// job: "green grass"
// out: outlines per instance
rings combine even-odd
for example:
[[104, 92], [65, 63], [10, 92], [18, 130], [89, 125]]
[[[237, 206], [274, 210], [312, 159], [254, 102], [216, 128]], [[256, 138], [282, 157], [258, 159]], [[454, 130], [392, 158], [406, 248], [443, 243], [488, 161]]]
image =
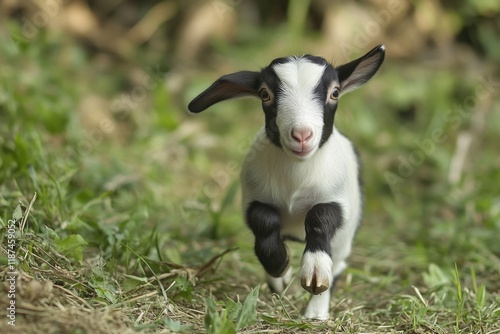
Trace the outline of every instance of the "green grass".
[[[16, 220], [16, 327], [10, 327], [2, 315], [0, 331], [16, 333], [155, 333], [159, 332], [212, 333], [495, 333], [500, 332], [500, 180], [498, 146], [500, 123], [498, 87], [474, 98], [477, 87], [489, 76], [447, 66], [436, 71], [419, 63], [400, 63], [388, 57], [380, 73], [363, 89], [342, 99], [336, 125], [356, 142], [363, 158], [367, 210], [356, 240], [349, 268], [337, 284], [332, 301], [331, 319], [326, 322], [308, 322], [300, 317], [308, 298], [295, 279], [283, 295], [271, 295], [263, 280], [263, 273], [252, 251], [252, 236], [243, 223], [239, 207], [238, 176], [244, 154], [263, 119], [256, 101], [231, 101], [196, 117], [186, 114], [186, 103], [220, 74], [202, 70], [187, 83], [182, 96], [175, 96], [162, 85], [145, 89], [144, 97], [132, 99], [141, 86], [122, 72], [135, 70], [147, 76], [149, 63], [110, 66], [96, 70], [99, 65], [89, 52], [65, 36], [56, 36], [41, 31], [35, 39], [16, 44], [0, 42], [0, 209], [2, 277], [8, 278], [8, 221]], [[261, 47], [242, 47], [236, 50], [222, 44], [219, 51], [230, 58], [235, 71], [247, 68], [249, 58], [270, 60], [279, 50], [280, 31], [268, 42], [269, 52], [262, 56]], [[473, 140], [456, 182], [448, 177], [457, 155], [457, 137], [469, 134]], [[297, 269], [302, 247], [292, 243], [293, 260]], [[471, 112], [460, 112], [455, 106], [469, 101], [475, 102]], [[9, 301], [6, 284], [0, 299], [2, 311]], [[119, 104], [123, 96], [133, 97], [127, 104]], [[19, 31], [13, 23], [5, 31]], [[238, 112], [245, 107], [256, 112]]]

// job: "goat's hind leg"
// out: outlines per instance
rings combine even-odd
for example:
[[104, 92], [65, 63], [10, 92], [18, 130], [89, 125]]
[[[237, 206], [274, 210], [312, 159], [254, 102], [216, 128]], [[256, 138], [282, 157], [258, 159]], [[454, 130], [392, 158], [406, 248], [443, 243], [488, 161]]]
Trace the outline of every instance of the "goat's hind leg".
[[339, 265], [334, 265], [332, 278], [329, 285], [328, 289], [322, 293], [313, 296], [312, 294], [305, 311], [304, 316], [309, 319], [327, 320], [329, 317], [329, 308], [331, 299], [331, 295], [334, 290], [335, 286], [340, 275], [346, 267], [346, 264], [343, 260]]
[[289, 266], [289, 256], [288, 249], [281, 238], [281, 233], [280, 214], [274, 207], [257, 201], [250, 203], [246, 213], [246, 221], [255, 236], [255, 245], [254, 247], [255, 253], [266, 272], [266, 278], [269, 285], [273, 291], [278, 293], [282, 292], [290, 280], [292, 275], [291, 269]]
[[279, 277], [274, 277], [266, 273], [266, 281], [270, 289], [273, 293], [281, 294], [286, 288], [291, 281], [291, 280], [293, 276], [293, 271], [291, 266], [289, 266], [287, 270], [283, 276]]
[[311, 295], [311, 297], [304, 313], [304, 316], [309, 319], [326, 320], [329, 318], [329, 311], [332, 287], [330, 286], [328, 289], [320, 294], [315, 295]]

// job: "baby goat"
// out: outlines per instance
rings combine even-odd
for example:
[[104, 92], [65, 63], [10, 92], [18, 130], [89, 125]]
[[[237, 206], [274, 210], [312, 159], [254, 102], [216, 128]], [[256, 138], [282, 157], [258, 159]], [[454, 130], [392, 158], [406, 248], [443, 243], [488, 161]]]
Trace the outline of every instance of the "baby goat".
[[306, 242], [299, 275], [302, 287], [312, 294], [305, 312], [306, 318], [327, 319], [329, 315], [330, 289], [334, 280], [347, 266], [345, 261], [350, 253], [352, 241], [362, 215], [362, 192], [360, 180], [360, 164], [353, 144], [334, 127], [334, 116], [341, 96], [367, 82], [377, 71], [384, 60], [385, 50], [384, 45], [379, 45], [360, 58], [340, 66], [333, 66], [322, 58], [310, 55], [285, 57], [276, 59], [260, 71], [243, 71], [222, 76], [190, 103], [188, 107], [191, 112], [198, 113], [218, 102], [232, 98], [250, 95], [260, 97], [265, 117], [265, 125], [260, 131], [244, 162], [241, 178], [245, 219], [255, 237], [255, 252], [266, 273], [266, 279], [271, 289], [280, 294], [292, 278], [292, 270], [289, 264], [289, 251], [284, 241], [288, 239]]

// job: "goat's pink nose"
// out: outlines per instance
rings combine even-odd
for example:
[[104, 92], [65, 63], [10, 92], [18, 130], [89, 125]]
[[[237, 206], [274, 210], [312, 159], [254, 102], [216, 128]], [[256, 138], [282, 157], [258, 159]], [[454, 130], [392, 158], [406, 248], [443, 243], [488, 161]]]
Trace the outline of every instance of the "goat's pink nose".
[[311, 139], [312, 135], [313, 135], [312, 131], [309, 129], [293, 129], [291, 134], [293, 139], [297, 142], [299, 143], [303, 143], [310, 139]]

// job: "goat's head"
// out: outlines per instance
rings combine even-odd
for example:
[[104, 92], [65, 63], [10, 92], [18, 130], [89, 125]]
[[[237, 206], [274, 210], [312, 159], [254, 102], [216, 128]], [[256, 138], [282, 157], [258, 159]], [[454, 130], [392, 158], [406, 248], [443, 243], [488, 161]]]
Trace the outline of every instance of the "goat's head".
[[363, 56], [346, 64], [336, 67], [328, 63], [324, 58], [309, 55], [284, 57], [273, 60], [269, 65], [258, 72], [250, 71], [243, 71], [223, 76], [216, 81], [212, 85], [193, 100], [188, 107], [191, 112], [198, 113], [218, 102], [235, 97], [250, 96], [260, 97], [265, 115], [265, 127], [267, 136], [272, 143], [294, 157], [301, 159], [306, 159], [314, 154], [328, 139], [332, 133], [334, 118], [338, 103], [338, 99], [344, 94], [355, 89], [369, 80], [377, 71], [384, 60], [385, 50], [384, 45], [379, 45]]

